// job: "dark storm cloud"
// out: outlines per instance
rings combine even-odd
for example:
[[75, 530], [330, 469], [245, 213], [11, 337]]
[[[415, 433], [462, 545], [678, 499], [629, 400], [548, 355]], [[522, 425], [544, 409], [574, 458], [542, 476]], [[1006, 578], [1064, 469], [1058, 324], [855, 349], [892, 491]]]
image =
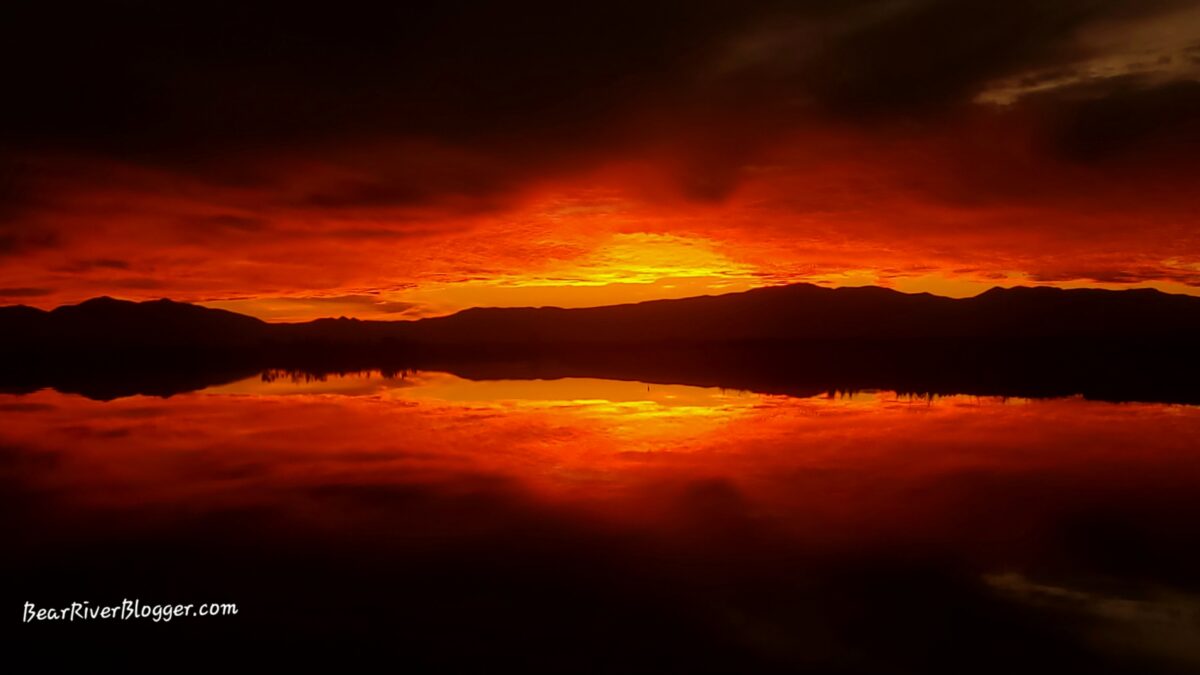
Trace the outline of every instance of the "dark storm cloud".
[[1149, 281], [1165, 279], [1191, 285], [1200, 284], [1200, 274], [1189, 270], [1166, 272], [1159, 267], [1149, 267], [1141, 269], [1127, 269], [1089, 268], [1077, 269], [1069, 268], [1050, 270], [1034, 270], [1029, 275], [1030, 279], [1039, 282], [1053, 282], [1086, 279], [1105, 283], [1134, 284]]
[[70, 11], [22, 2], [8, 8], [8, 75], [22, 93], [7, 112], [10, 134], [99, 146], [149, 156], [185, 148], [201, 155], [215, 148], [257, 150], [268, 145], [394, 132], [469, 140], [536, 132], [538, 136], [570, 135], [591, 118], [605, 115], [629, 93], [662, 84], [679, 70], [672, 62], [692, 51], [689, 46], [717, 35], [733, 9], [680, 15], [682, 5], [647, 10], [617, 3], [588, 7], [553, 3], [500, 4], [442, 3], [423, 8], [400, 3], [344, 3], [307, 7], [293, 3], [84, 3]]
[[75, 274], [109, 270], [127, 271], [132, 269], [132, 265], [127, 261], [114, 258], [89, 258], [87, 259], [75, 259], [55, 268], [54, 271]]
[[375, 294], [352, 294], [348, 295], [325, 297], [306, 297], [277, 299], [276, 302], [285, 303], [289, 302], [308, 305], [336, 307], [342, 309], [358, 306], [371, 309], [376, 312], [387, 314], [401, 314], [409, 311], [417, 307], [414, 303], [397, 301], [388, 301]]
[[1142, 78], [1130, 77], [1107, 82], [1068, 89], [1033, 105], [1042, 104], [1052, 149], [1073, 160], [1089, 162], [1127, 158], [1131, 154], [1161, 159], [1163, 154], [1170, 155], [1175, 168], [1184, 163], [1194, 168], [1200, 165], [1200, 82], [1175, 82], [1157, 85], [1145, 83]]
[[0, 257], [15, 255], [35, 250], [55, 247], [60, 241], [59, 235], [55, 232], [38, 226], [28, 226], [12, 224], [0, 223]]
[[27, 287], [18, 287], [14, 288], [0, 288], [0, 298], [26, 298], [39, 297], [49, 295], [54, 292], [54, 289], [47, 288]]
[[[87, 155], [168, 169], [226, 185], [274, 185], [292, 179], [287, 165], [298, 157], [318, 157], [355, 168], [362, 176], [331, 181], [288, 199], [317, 208], [439, 202], [465, 195], [473, 200], [462, 208], [487, 208], [525, 180], [578, 168], [658, 142], [678, 156], [682, 192], [695, 199], [720, 199], [736, 180], [736, 167], [779, 134], [824, 115], [853, 119], [921, 116], [965, 104], [988, 80], [1034, 67], [1047, 68], [1079, 57], [1070, 39], [1079, 28], [1097, 20], [1122, 20], [1161, 10], [1174, 3], [1103, 0], [1033, 1], [940, 0], [813, 2], [430, 3], [347, 2], [309, 6], [293, 3], [170, 2], [5, 3], [0, 52], [7, 102], [0, 114], [0, 139], [12, 156], [52, 152]], [[471, 149], [471, 158], [387, 147], [396, 139], [420, 139], [442, 147]], [[1177, 113], [1151, 105], [1126, 111], [1142, 120]], [[377, 145], [386, 149], [367, 155], [346, 150]], [[0, 239], [3, 249], [24, 243]]]
[[[1129, 2], [1094, 0], [1055, 2], [1040, 0], [1012, 0], [1004, 3], [982, 0], [936, 0], [923, 2], [859, 3], [842, 18], [830, 17], [825, 24], [777, 43], [762, 68], [777, 71], [776, 76], [789, 76], [792, 91], [779, 93], [808, 95], [821, 109], [840, 115], [890, 116], [926, 112], [964, 102], [988, 79], [1078, 55], [1068, 42], [1074, 31], [1093, 20], [1130, 13]], [[820, 45], [810, 53], [797, 48], [805, 38]], [[1148, 3], [1142, 10], [1153, 10]], [[778, 93], [778, 82], [771, 88]]]

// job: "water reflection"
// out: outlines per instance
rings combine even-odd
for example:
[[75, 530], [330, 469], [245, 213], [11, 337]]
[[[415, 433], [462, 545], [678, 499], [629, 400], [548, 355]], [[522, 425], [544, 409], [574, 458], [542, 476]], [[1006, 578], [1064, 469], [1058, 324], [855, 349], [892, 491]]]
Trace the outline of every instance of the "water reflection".
[[[5, 602], [127, 598], [230, 598], [248, 609], [241, 624], [171, 626], [161, 648], [192, 648], [199, 638], [265, 649], [312, 638], [332, 660], [346, 651], [399, 653], [416, 670], [475, 668], [501, 663], [533, 670], [1010, 671], [1031, 664], [1092, 672], [1200, 669], [1200, 549], [1193, 525], [1200, 514], [1200, 409], [1191, 406], [955, 396], [924, 398], [877, 392], [799, 398], [710, 388], [579, 378], [479, 382], [437, 372], [364, 373], [318, 378], [270, 373], [164, 400], [137, 396], [104, 403], [49, 391], [0, 398], [0, 465], [6, 540], [23, 553], [4, 562], [6, 576], [23, 581]], [[93, 627], [38, 629], [47, 642], [70, 635], [104, 651], [129, 647], [137, 633]]]

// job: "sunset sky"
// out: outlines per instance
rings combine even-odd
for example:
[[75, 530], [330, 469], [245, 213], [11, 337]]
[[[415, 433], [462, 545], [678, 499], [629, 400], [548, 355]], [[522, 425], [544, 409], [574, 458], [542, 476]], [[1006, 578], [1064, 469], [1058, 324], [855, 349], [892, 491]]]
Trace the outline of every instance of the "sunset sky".
[[958, 0], [655, 2], [376, 3], [340, 2], [316, 10], [290, 3], [209, 2], [6, 3], [0, 11], [0, 61], [6, 102], [0, 109], [0, 303], [49, 307], [104, 294], [136, 300], [168, 297], [285, 321], [337, 315], [405, 320], [480, 305], [584, 306], [732, 291], [800, 280], [834, 286], [873, 284], [958, 297], [997, 285], [1042, 284], [1115, 288], [1146, 287], [1200, 296], [1200, 3], [1153, 0]]

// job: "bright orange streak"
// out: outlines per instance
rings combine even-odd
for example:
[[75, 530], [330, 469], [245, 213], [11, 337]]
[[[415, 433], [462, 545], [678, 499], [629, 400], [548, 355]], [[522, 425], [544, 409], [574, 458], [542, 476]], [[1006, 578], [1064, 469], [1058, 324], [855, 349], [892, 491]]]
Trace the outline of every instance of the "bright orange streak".
[[[126, 168], [111, 168], [112, 181], [102, 187], [76, 186], [55, 195], [53, 211], [25, 213], [19, 227], [51, 229], [53, 244], [6, 256], [0, 265], [0, 301], [50, 307], [103, 294], [133, 299], [167, 297], [241, 311], [277, 321], [344, 315], [368, 318], [410, 318], [448, 313], [471, 306], [587, 306], [735, 291], [766, 285], [804, 281], [836, 286], [873, 284], [953, 296], [970, 296], [995, 285], [1038, 284], [1116, 288], [1149, 287], [1200, 295], [1200, 242], [1194, 235], [1195, 205], [1177, 185], [1179, 177], [1151, 162], [1116, 168], [1053, 162], [1033, 150], [1021, 131], [966, 120], [935, 134], [908, 136], [824, 128], [780, 144], [737, 171], [729, 192], [719, 200], [699, 201], [680, 195], [678, 160], [648, 155], [516, 188], [491, 210], [462, 210], [451, 204], [340, 208], [273, 206], [281, 196], [255, 188], [185, 184], [180, 178]], [[308, 166], [296, 169], [293, 188], [320, 186], [330, 171]]]

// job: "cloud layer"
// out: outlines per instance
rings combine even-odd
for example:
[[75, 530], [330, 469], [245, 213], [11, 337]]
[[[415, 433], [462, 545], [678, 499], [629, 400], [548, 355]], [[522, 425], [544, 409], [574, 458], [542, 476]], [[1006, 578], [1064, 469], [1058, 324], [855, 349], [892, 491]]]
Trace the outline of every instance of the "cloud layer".
[[[4, 8], [0, 61], [9, 95], [0, 123], [0, 301], [50, 305], [100, 294], [228, 302], [276, 318], [301, 318], [333, 305], [361, 316], [434, 313], [469, 304], [541, 303], [527, 288], [545, 288], [546, 303], [582, 304], [802, 279], [839, 283], [870, 281], [960, 294], [996, 281], [1152, 285], [1190, 293], [1200, 282], [1195, 190], [1200, 158], [1200, 12], [1194, 3], [1089, 0], [993, 2], [940, 0], [817, 2], [620, 3], [440, 3], [431, 8], [347, 1], [332, 8], [280, 3], [81, 3], [74, 8], [15, 2]], [[668, 261], [678, 254], [664, 240], [703, 253], [691, 273]], [[612, 283], [609, 294], [570, 290]]]

